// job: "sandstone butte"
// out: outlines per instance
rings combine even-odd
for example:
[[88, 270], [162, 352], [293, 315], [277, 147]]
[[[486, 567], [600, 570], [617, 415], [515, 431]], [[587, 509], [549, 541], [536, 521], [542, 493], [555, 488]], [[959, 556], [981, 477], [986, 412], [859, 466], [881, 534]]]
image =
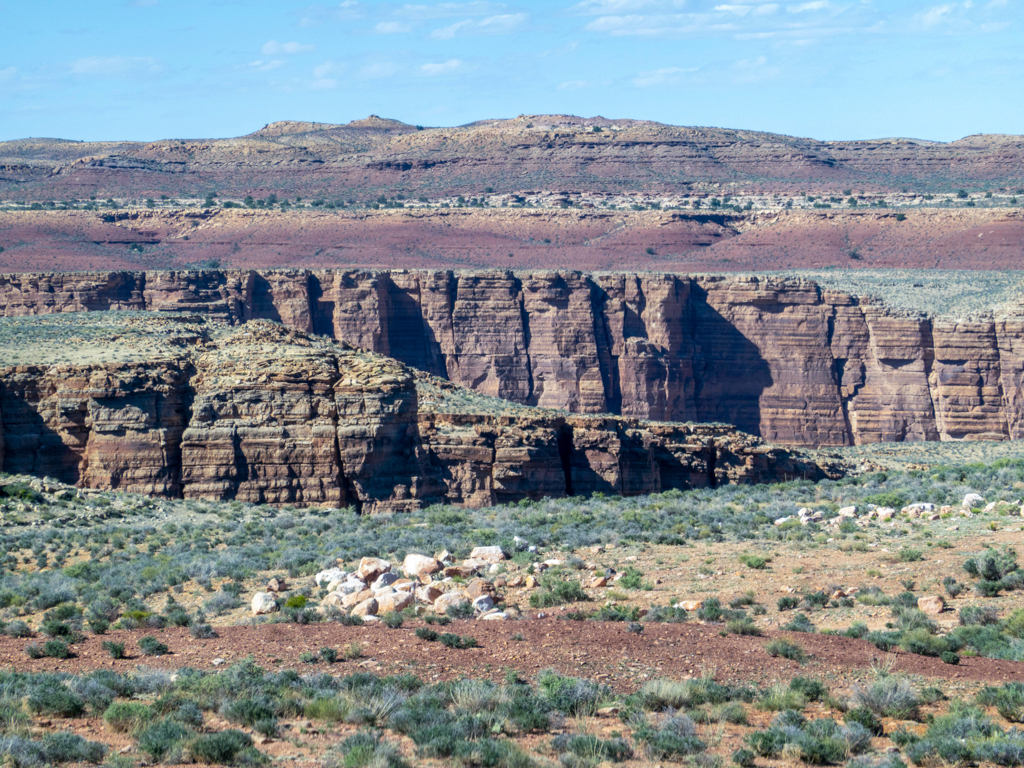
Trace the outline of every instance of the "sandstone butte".
[[[48, 476], [87, 489], [113, 489], [169, 497], [354, 508], [363, 513], [402, 512], [441, 502], [473, 506], [596, 492], [627, 495], [740, 483], [837, 476], [836, 470], [723, 425], [664, 424], [632, 418], [576, 415], [510, 404], [475, 394], [390, 359], [260, 319], [232, 328], [193, 314], [140, 319], [156, 324], [169, 343], [147, 359], [113, 362], [100, 360], [8, 366], [0, 370], [0, 471]], [[101, 343], [130, 346], [130, 319]], [[71, 318], [73, 332], [89, 337], [88, 315]]]
[[[0, 276], [0, 316], [109, 310], [186, 311], [234, 324], [268, 318], [303, 333], [327, 336], [352, 347], [375, 352], [442, 379], [510, 402], [583, 414], [611, 414], [650, 421], [726, 423], [777, 444], [827, 446], [910, 440], [1018, 439], [1024, 436], [1024, 313], [955, 321], [902, 312], [799, 279], [612, 273], [478, 271], [344, 271], [291, 269], [23, 274]], [[187, 374], [162, 370], [141, 375], [173, 379], [159, 402], [170, 406]], [[18, 417], [4, 399], [4, 427], [9, 439]], [[33, 382], [13, 384], [7, 372], [4, 398]], [[231, 440], [217, 432], [225, 456], [231, 455]], [[47, 380], [45, 371], [27, 374], [32, 382]], [[201, 415], [204, 401], [198, 390], [194, 412]], [[139, 419], [151, 419], [152, 407], [140, 409]], [[469, 499], [474, 492], [462, 490], [455, 496]], [[8, 445], [8, 461], [20, 451]]]

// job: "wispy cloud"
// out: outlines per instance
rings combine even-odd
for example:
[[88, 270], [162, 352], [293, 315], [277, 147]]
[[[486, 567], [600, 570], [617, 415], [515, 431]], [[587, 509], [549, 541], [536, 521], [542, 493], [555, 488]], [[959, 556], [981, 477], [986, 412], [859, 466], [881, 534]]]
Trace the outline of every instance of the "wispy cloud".
[[640, 73], [633, 81], [634, 86], [641, 88], [645, 88], [656, 87], [675, 84], [681, 82], [684, 76], [698, 71], [698, 68], [667, 67]]
[[163, 65], [156, 59], [148, 57], [134, 57], [114, 56], [110, 57], [92, 56], [78, 59], [71, 64], [70, 70], [72, 74], [82, 76], [105, 77], [115, 77], [158, 73], [163, 69]]
[[128, 6], [133, 7], [139, 8], [148, 7], [154, 7], [159, 5], [159, 0], [131, 0], [131, 2], [124, 3]]
[[659, 11], [680, 9], [686, 5], [686, 0], [583, 0], [570, 9], [573, 13], [596, 15], [631, 13], [643, 11]]
[[469, 2], [465, 3], [442, 3], [430, 5], [416, 4], [406, 4], [395, 10], [395, 15], [418, 19], [431, 19], [467, 16], [496, 15], [505, 9], [504, 4], [485, 2]]
[[374, 31], [380, 34], [398, 34], [411, 32], [412, 28], [409, 24], [396, 21], [382, 21], [375, 25]]
[[402, 70], [402, 66], [394, 62], [379, 62], [364, 65], [358, 70], [358, 74], [361, 78], [368, 79], [380, 79], [392, 77]]
[[420, 73], [426, 76], [436, 76], [452, 74], [462, 71], [466, 68], [463, 61], [458, 59], [452, 59], [439, 63], [429, 63], [421, 65], [419, 68]]
[[249, 63], [248, 66], [254, 70], [264, 72], [273, 70], [278, 68], [284, 64], [284, 60], [276, 59], [268, 61], [258, 60]]
[[478, 21], [472, 20], [464, 20], [443, 28], [435, 30], [430, 35], [431, 39], [445, 40], [468, 35], [496, 35], [509, 34], [521, 30], [527, 25], [528, 15], [523, 13], [492, 16]]
[[261, 53], [266, 56], [289, 55], [293, 55], [312, 52], [316, 50], [316, 46], [312, 44], [302, 44], [294, 41], [290, 42], [279, 42], [276, 40], [270, 40], [262, 46]]
[[336, 5], [315, 5], [289, 12], [293, 15], [299, 15], [299, 26], [304, 27], [316, 26], [328, 22], [344, 22], [362, 20], [366, 15], [360, 3], [356, 0], [346, 0]]

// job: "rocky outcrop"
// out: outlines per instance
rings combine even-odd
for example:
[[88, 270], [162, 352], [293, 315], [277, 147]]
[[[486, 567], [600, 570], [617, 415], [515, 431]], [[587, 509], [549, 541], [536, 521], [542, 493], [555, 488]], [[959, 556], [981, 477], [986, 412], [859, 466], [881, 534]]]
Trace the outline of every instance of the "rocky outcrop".
[[444, 502], [475, 506], [597, 492], [629, 495], [734, 483], [821, 477], [822, 471], [814, 462], [723, 426], [664, 424], [626, 418], [582, 416], [512, 405], [472, 395], [454, 384], [417, 372], [390, 358], [355, 350], [266, 321], [254, 321], [230, 330], [208, 325], [192, 351], [178, 358], [142, 363], [95, 363], [19, 366], [0, 369], [0, 415], [5, 471], [49, 476], [84, 488], [115, 489], [172, 497], [353, 508], [365, 513], [400, 512]]
[[[907, 440], [1006, 439], [1024, 437], [1024, 402], [1020, 390], [1024, 361], [1024, 319], [1011, 317], [950, 321], [895, 310], [797, 279], [574, 272], [451, 271], [209, 270], [141, 273], [31, 274], [0, 276], [0, 313], [8, 316], [102, 309], [178, 310], [204, 314], [234, 324], [265, 318], [378, 353], [479, 392], [522, 404], [586, 414], [611, 414], [656, 421], [723, 422], [778, 443], [820, 446]], [[471, 453], [488, 441], [482, 443], [457, 448]]]

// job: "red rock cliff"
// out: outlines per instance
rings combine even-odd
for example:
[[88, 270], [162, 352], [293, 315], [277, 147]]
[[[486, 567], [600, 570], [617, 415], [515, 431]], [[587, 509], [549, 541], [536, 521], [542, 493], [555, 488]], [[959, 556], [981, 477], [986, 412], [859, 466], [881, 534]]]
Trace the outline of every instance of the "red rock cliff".
[[338, 507], [350, 505], [365, 513], [406, 511], [439, 501], [476, 506], [598, 491], [628, 495], [715, 485], [819, 477], [822, 471], [812, 462], [721, 425], [685, 426], [611, 417], [573, 416], [481, 398], [449, 382], [416, 372], [395, 360], [363, 351], [345, 351], [330, 342], [262, 320], [227, 331], [196, 322], [194, 347], [179, 357], [144, 363], [107, 362], [21, 366], [0, 369], [0, 437], [5, 471], [49, 476], [87, 488], [112, 489], [187, 498]]
[[11, 315], [110, 309], [186, 310], [236, 323], [268, 318], [298, 330], [324, 335], [392, 358], [482, 393], [520, 403], [586, 414], [608, 413], [659, 421], [722, 421], [773, 441], [801, 445], [839, 445], [898, 440], [1001, 439], [1024, 437], [1024, 400], [1019, 393], [1024, 360], [1024, 318], [989, 319], [955, 322], [904, 314], [796, 279], [573, 272], [449, 271], [218, 270], [139, 273], [27, 274], [0, 276], [0, 313]]

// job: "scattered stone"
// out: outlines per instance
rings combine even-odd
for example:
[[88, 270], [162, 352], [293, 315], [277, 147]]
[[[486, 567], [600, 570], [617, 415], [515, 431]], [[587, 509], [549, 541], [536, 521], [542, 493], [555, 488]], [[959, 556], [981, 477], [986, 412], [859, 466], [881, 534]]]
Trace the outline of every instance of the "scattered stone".
[[372, 583], [378, 576], [391, 570], [391, 563], [383, 559], [370, 557], [365, 557], [361, 559], [357, 574], [360, 579], [366, 583]]
[[939, 615], [945, 608], [945, 600], [941, 596], [935, 595], [923, 596], [918, 599], [917, 604], [918, 608], [927, 615]]
[[980, 495], [976, 493], [968, 493], [963, 498], [961, 506], [965, 509], [972, 509], [981, 506], [985, 504], [985, 499]]
[[496, 594], [496, 589], [493, 583], [481, 578], [478, 578], [471, 581], [466, 588], [466, 593], [472, 600], [482, 596], [488, 596], [493, 598]]
[[265, 592], [257, 592], [252, 599], [251, 606], [253, 615], [262, 615], [276, 612], [278, 608], [275, 598], [272, 594]]
[[275, 593], [287, 591], [287, 584], [283, 579], [271, 578], [267, 584], [267, 592]]
[[496, 563], [506, 559], [506, 555], [502, 550], [500, 546], [484, 546], [474, 548], [470, 554], [470, 558], [476, 560], [481, 560], [487, 563]]
[[402, 570], [408, 578], [415, 579], [420, 579], [423, 574], [428, 576], [441, 570], [441, 563], [435, 558], [419, 554], [408, 554], [405, 558], [402, 565]]
[[600, 576], [591, 580], [587, 586], [593, 589], [602, 588], [606, 587], [608, 583], [608, 579], [604, 576]]
[[370, 588], [373, 592], [378, 592], [390, 586], [399, 581], [399, 576], [396, 574], [391, 572], [387, 572], [382, 574], [375, 580], [374, 580]]
[[433, 605], [435, 612], [442, 614], [446, 614], [449, 609], [467, 602], [467, 596], [460, 591], [453, 591], [441, 595], [434, 601]]
[[839, 517], [853, 518], [857, 517], [857, 510], [855, 506], [849, 506], [841, 508], [838, 512]]
[[351, 611], [351, 615], [364, 617], [369, 616], [374, 616], [378, 613], [379, 607], [378, 601], [374, 597], [370, 597], [354, 606]]
[[345, 580], [349, 574], [345, 571], [339, 568], [332, 568], [316, 573], [315, 580], [317, 586], [321, 586], [335, 582], [339, 582]]
[[492, 610], [495, 605], [493, 598], [488, 595], [483, 595], [473, 599], [472, 603], [474, 610], [478, 613], [485, 613]]
[[407, 592], [396, 591], [389, 594], [377, 595], [378, 608], [378, 612], [382, 614], [389, 612], [399, 612], [414, 604], [415, 599], [413, 595]]
[[415, 598], [419, 601], [425, 603], [433, 604], [443, 593], [440, 589], [434, 586], [426, 585], [415, 590]]
[[478, 618], [481, 620], [487, 621], [506, 620], [507, 618], [507, 614], [503, 612], [499, 611], [493, 611], [483, 615]]
[[215, 658], [211, 661], [212, 666], [216, 667], [224, 665], [227, 661], [224, 659], [219, 657]]

